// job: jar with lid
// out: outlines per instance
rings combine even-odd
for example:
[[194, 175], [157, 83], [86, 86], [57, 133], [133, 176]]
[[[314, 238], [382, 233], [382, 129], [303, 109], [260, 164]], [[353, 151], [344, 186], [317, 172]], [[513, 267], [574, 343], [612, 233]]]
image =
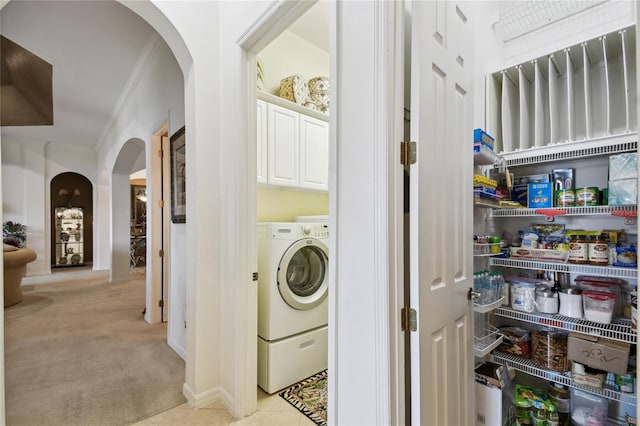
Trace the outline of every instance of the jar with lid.
[[537, 286], [535, 294], [536, 296], [536, 305], [537, 311], [541, 313], [554, 314], [558, 313], [559, 305], [559, 300], [558, 293], [554, 289], [547, 286]]
[[560, 304], [559, 309], [559, 313], [562, 315], [573, 318], [583, 318], [583, 313], [582, 290], [574, 287], [561, 287], [559, 291], [559, 300]]
[[570, 404], [570, 394], [567, 386], [556, 382], [550, 382], [550, 387], [548, 393], [549, 397], [556, 409], [559, 419], [558, 424], [562, 426], [569, 424]]
[[609, 261], [608, 242], [605, 236], [603, 234], [591, 237], [588, 243], [588, 263], [593, 265], [604, 266], [608, 265]]
[[569, 244], [569, 253], [568, 262], [578, 264], [588, 264], [588, 242], [585, 235], [579, 234], [581, 235], [575, 234], [571, 237]]

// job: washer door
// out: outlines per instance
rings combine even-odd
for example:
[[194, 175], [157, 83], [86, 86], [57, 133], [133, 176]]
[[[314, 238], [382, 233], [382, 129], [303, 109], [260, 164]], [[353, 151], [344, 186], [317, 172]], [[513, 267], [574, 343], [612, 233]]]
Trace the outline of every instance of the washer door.
[[325, 244], [315, 238], [296, 240], [285, 252], [278, 267], [278, 289], [285, 302], [293, 308], [300, 310], [309, 310], [320, 304], [327, 297], [328, 285], [328, 250]]

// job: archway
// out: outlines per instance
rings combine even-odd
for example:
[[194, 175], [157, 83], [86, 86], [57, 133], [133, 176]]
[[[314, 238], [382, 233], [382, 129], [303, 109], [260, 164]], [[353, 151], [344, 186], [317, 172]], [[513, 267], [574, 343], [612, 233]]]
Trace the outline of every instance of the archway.
[[91, 264], [93, 260], [93, 186], [89, 179], [79, 173], [71, 172], [57, 174], [51, 181], [50, 188], [51, 251], [51, 267], [77, 266]]

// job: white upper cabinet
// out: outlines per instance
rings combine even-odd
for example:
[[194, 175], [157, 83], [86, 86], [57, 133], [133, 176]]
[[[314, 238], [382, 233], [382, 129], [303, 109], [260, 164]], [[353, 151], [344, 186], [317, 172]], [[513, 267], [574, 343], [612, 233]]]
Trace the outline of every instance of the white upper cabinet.
[[260, 99], [257, 105], [257, 182], [276, 186], [323, 191], [328, 191], [329, 127], [325, 117], [318, 113], [314, 114], [319, 117], [311, 116], [313, 111], [308, 114], [283, 106], [286, 101], [276, 100], [280, 105]]
[[266, 131], [267, 127], [267, 105], [265, 101], [261, 100], [257, 100], [256, 129], [257, 127], [257, 148], [256, 152], [257, 158], [257, 183], [267, 183], [267, 135]]
[[306, 188], [328, 191], [328, 159], [329, 151], [328, 147], [329, 135], [328, 123], [311, 117], [300, 114], [300, 186]]
[[267, 127], [268, 173], [268, 184], [284, 186], [299, 186], [299, 169], [298, 165], [299, 151], [299, 113], [272, 104], [268, 104], [267, 109], [267, 115], [268, 123]]

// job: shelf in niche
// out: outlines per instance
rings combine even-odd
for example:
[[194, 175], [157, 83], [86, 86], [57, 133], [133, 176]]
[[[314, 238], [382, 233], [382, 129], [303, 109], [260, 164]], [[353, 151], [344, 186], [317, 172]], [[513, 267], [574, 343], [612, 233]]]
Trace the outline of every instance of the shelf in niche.
[[533, 260], [526, 260], [510, 258], [502, 258], [490, 257], [488, 263], [492, 266], [500, 266], [514, 268], [540, 270], [586, 274], [600, 276], [637, 279], [637, 268], [614, 267], [612, 266], [603, 267], [587, 265], [575, 264], [560, 262], [544, 262]]
[[603, 389], [599, 390], [598, 389], [575, 385], [573, 383], [569, 372], [563, 373], [543, 369], [536, 365], [532, 360], [505, 353], [494, 351], [490, 356], [492, 362], [496, 362], [505, 365], [511, 368], [539, 378], [560, 383], [564, 385], [597, 395], [603, 396], [611, 400], [622, 402], [628, 404], [637, 405], [637, 397], [635, 393], [625, 393], [615, 390], [613, 380], [608, 377]]
[[571, 318], [556, 314], [549, 314], [529, 313], [515, 310], [508, 307], [500, 306], [495, 309], [495, 315], [502, 317], [555, 328], [570, 331], [608, 338], [632, 344], [636, 344], [637, 338], [637, 331], [632, 328], [630, 319], [619, 319], [610, 324], [601, 324], [581, 319]]

